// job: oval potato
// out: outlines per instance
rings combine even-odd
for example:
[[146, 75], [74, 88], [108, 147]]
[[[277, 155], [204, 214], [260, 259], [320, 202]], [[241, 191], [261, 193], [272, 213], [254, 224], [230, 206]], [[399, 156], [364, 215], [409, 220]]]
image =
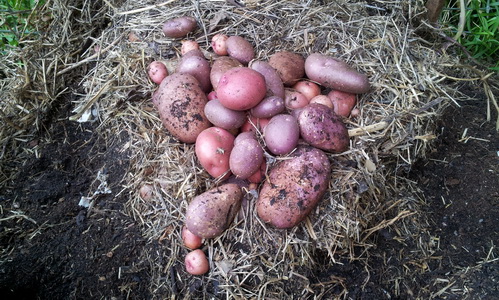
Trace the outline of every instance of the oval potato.
[[210, 76], [210, 80], [215, 91], [218, 87], [219, 82], [221, 77], [223, 76], [225, 72], [232, 68], [238, 67], [242, 67], [243, 66], [240, 62], [233, 58], [231, 57], [224, 56], [217, 58], [214, 62], [211, 68]]
[[225, 42], [226, 48], [228, 55], [236, 59], [244, 65], [248, 65], [249, 62], [254, 59], [255, 55], [254, 49], [252, 45], [244, 38], [240, 36], [229, 36]]
[[164, 23], [162, 29], [165, 36], [172, 38], [176, 38], [185, 37], [189, 33], [193, 31], [197, 28], [197, 22], [195, 18], [188, 16], [176, 18], [168, 20]]
[[267, 96], [273, 96], [271, 95], [277, 96], [284, 99], [284, 86], [281, 78], [277, 72], [268, 62], [262, 61], [255, 61], [250, 62], [250, 68], [260, 73], [264, 76], [266, 84], [267, 90]]
[[288, 51], [281, 51], [277, 52], [270, 56], [269, 60], [269, 64], [276, 70], [285, 86], [291, 86], [303, 77], [305, 73], [305, 62], [304, 58], [300, 55], [296, 53]]
[[203, 57], [196, 55], [190, 55], [182, 57], [182, 58], [176, 69], [176, 72], [189, 74], [193, 76], [197, 79], [201, 86], [202, 90], [206, 93], [210, 92], [212, 88], [210, 77], [211, 67], [209, 62]]

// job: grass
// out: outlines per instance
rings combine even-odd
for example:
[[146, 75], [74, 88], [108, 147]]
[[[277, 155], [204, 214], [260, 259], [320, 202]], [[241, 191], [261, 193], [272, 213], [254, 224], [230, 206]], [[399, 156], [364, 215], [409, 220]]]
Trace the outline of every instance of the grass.
[[29, 18], [34, 8], [44, 3], [46, 0], [0, 0], [0, 52], [4, 53], [9, 48], [21, 46], [23, 36], [34, 33], [34, 29], [29, 22]]
[[[462, 34], [458, 37], [457, 41], [465, 47], [474, 58], [492, 66], [489, 68], [495, 71], [499, 71], [499, 1], [495, 0], [465, 0], [466, 10], [465, 8], [464, 30]], [[449, 29], [449, 36], [453, 36], [458, 31], [460, 15], [460, 0], [451, 0], [448, 4], [442, 19], [442, 23]]]

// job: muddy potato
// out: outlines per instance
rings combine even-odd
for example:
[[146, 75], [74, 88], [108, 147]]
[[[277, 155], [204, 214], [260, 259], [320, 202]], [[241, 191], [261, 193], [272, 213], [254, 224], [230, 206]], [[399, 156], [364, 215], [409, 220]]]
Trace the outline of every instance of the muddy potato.
[[236, 59], [244, 65], [248, 65], [249, 62], [254, 59], [255, 55], [254, 49], [252, 45], [244, 38], [239, 36], [229, 36], [225, 43], [228, 55]]
[[162, 29], [165, 36], [172, 38], [176, 38], [185, 37], [189, 33], [193, 31], [197, 28], [197, 23], [195, 18], [187, 16], [176, 18], [168, 20], [164, 23]]
[[294, 116], [286, 114], [280, 114], [271, 118], [270, 121], [264, 130], [264, 139], [269, 151], [276, 155], [280, 155], [287, 154], [297, 146], [300, 134], [300, 130], [296, 119]]
[[332, 103], [334, 111], [337, 115], [344, 117], [348, 117], [350, 114], [357, 101], [356, 99], [356, 95], [351, 93], [344, 92], [336, 90], [331, 90], [327, 95]]
[[367, 76], [356, 71], [346, 63], [336, 58], [330, 56], [317, 53], [313, 53], [306, 58], [305, 63], [305, 71], [308, 78], [326, 87], [345, 92], [357, 94], [365, 93], [370, 90], [370, 85]]
[[195, 150], [196, 155], [201, 165], [209, 174], [215, 178], [221, 177], [225, 179], [230, 176], [229, 158], [234, 144], [234, 136], [225, 129], [217, 127], [210, 127], [201, 132], [196, 139]]
[[349, 146], [349, 137], [347, 129], [340, 117], [334, 113], [333, 109], [321, 104], [310, 104], [302, 109], [298, 117], [298, 122], [301, 136], [306, 142], [315, 147], [330, 152], [340, 153], [347, 150]]
[[238, 67], [236, 68], [232, 68], [225, 72], [219, 81], [217, 89], [217, 95], [222, 105], [230, 109], [237, 110], [247, 110], [252, 108], [258, 104], [266, 96], [265, 80], [263, 76], [255, 70], [245, 67]]
[[176, 69], [176, 72], [181, 73], [189, 74], [193, 76], [197, 79], [201, 86], [202, 90], [206, 93], [210, 92], [212, 88], [210, 78], [211, 67], [209, 62], [203, 57], [196, 55], [190, 56], [183, 56], [179, 64]]
[[305, 61], [303, 57], [299, 54], [288, 51], [281, 51], [273, 54], [269, 59], [269, 64], [276, 70], [285, 86], [291, 86], [304, 77], [305, 71]]
[[284, 99], [280, 97], [276, 96], [271, 96], [263, 99], [258, 105], [254, 107], [250, 110], [250, 114], [255, 117], [260, 118], [270, 118], [278, 114], [283, 112], [285, 109]]
[[268, 179], [264, 183], [262, 187], [256, 204], [258, 216], [265, 222], [270, 224], [277, 228], [290, 228], [295, 226], [299, 223], [314, 209], [325, 193], [328, 187], [330, 178], [331, 168], [330, 162], [324, 152], [316, 148], [304, 145], [298, 147], [296, 151], [292, 154], [290, 159], [282, 160], [269, 171]]
[[231, 57], [224, 56], [216, 59], [213, 64], [211, 68], [210, 76], [210, 80], [214, 89], [216, 90], [218, 86], [220, 78], [224, 75], [225, 72], [232, 68], [238, 67], [242, 67], [243, 66], [240, 62], [235, 59]]
[[230, 155], [229, 163], [231, 172], [238, 177], [242, 179], [247, 179], [256, 172], [260, 168], [264, 158], [263, 154], [263, 150], [261, 146], [257, 140], [252, 138], [246, 138], [244, 139], [240, 139], [235, 144]]
[[284, 100], [285, 104], [285, 107], [290, 110], [294, 110], [305, 107], [305, 106], [309, 104], [309, 99], [304, 95], [300, 92], [291, 88], [286, 88], [285, 91], [285, 96]]
[[152, 97], [152, 101], [159, 113], [162, 122], [164, 126], [171, 134], [182, 142], [189, 143], [194, 143], [200, 132], [211, 126], [204, 113], [204, 107], [207, 102], [206, 96], [196, 78], [192, 75], [179, 73], [174, 73], [163, 80], [158, 88], [154, 93]]
[[246, 121], [246, 112], [242, 111], [237, 111], [229, 109], [222, 105], [218, 99], [213, 99], [206, 104], [204, 111], [206, 116], [211, 123], [216, 126], [227, 130], [236, 129], [242, 126]]
[[268, 62], [262, 61], [252, 61], [249, 67], [254, 70], [255, 70], [263, 75], [265, 79], [267, 90], [267, 96], [277, 96], [284, 99], [284, 86], [280, 76], [277, 72]]
[[209, 190], [195, 197], [188, 205], [186, 213], [186, 226], [189, 231], [202, 238], [213, 238], [223, 233], [229, 227], [240, 208], [243, 196], [241, 188], [237, 184], [231, 183], [227, 183]]

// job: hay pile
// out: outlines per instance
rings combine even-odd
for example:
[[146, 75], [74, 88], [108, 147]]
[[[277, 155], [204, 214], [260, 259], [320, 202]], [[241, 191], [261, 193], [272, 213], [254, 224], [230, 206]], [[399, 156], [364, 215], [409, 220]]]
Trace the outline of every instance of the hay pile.
[[[399, 237], [409, 237], [426, 226], [419, 213], [424, 201], [418, 195], [417, 187], [403, 177], [416, 159], [424, 157], [435, 137], [434, 129], [435, 121], [446, 106], [465, 96], [454, 88], [454, 78], [471, 78], [469, 69], [454, 67], [459, 64], [456, 58], [440, 53], [437, 45], [422, 39], [419, 33], [432, 31], [422, 19], [424, 12], [422, 1], [215, 1], [103, 1], [101, 6], [94, 7], [86, 1], [78, 7], [57, 0], [48, 2], [46, 9], [54, 12], [53, 19], [46, 25], [62, 38], [45, 37], [52, 44], [26, 48], [39, 51], [33, 59], [25, 53], [25, 71], [6, 74], [10, 81], [18, 75], [21, 86], [9, 87], [3, 82], [2, 91], [10, 92], [12, 102], [1, 101], [2, 121], [7, 122], [13, 118], [35, 117], [32, 111], [47, 111], [61, 93], [74, 92], [74, 114], [70, 119], [79, 122], [98, 122], [100, 134], [110, 137], [126, 131], [130, 139], [122, 147], [133, 152], [124, 184], [129, 195], [127, 211], [141, 225], [150, 245], [143, 254], [143, 259], [152, 269], [151, 292], [159, 298], [188, 294], [235, 298], [273, 298], [342, 295], [346, 292], [341, 279], [317, 275], [329, 264], [340, 264], [350, 260], [367, 259], [375, 232], [390, 227]], [[201, 27], [188, 38], [196, 40], [204, 50], [210, 51], [209, 43], [213, 34], [241, 35], [254, 44], [258, 59], [266, 59], [277, 50], [290, 50], [304, 55], [319, 52], [340, 58], [368, 76], [373, 87], [371, 92], [362, 96], [359, 104], [361, 116], [346, 123], [352, 136], [350, 151], [329, 157], [334, 165], [329, 193], [303, 225], [287, 231], [277, 230], [262, 223], [255, 214], [253, 201], [225, 234], [204, 244], [211, 263], [210, 275], [198, 278], [187, 275], [183, 267], [183, 258], [188, 251], [182, 245], [180, 234], [186, 207], [192, 197], [217, 184], [198, 164], [192, 146], [179, 143], [164, 130], [149, 98], [156, 87], [146, 76], [146, 66], [153, 60], [161, 59], [174, 64], [180, 55], [180, 41], [164, 37], [160, 27], [165, 20], [184, 15], [195, 16]], [[16, 126], [2, 126], [2, 145], [16, 141]], [[143, 201], [137, 193], [142, 184], [152, 184], [155, 191], [151, 201]], [[28, 108], [14, 101], [34, 97], [22, 97], [19, 90], [41, 98]], [[74, 70], [84, 74], [74, 89], [65, 85]], [[429, 256], [431, 241], [422, 241], [417, 251]], [[70, 43], [73, 36], [88, 42], [83, 46]], [[66, 24], [68, 15], [77, 14], [77, 24]], [[96, 23], [101, 26], [102, 32], [95, 36]], [[26, 128], [18, 131], [20, 136], [30, 133]], [[31, 118], [26, 124], [40, 124]]]

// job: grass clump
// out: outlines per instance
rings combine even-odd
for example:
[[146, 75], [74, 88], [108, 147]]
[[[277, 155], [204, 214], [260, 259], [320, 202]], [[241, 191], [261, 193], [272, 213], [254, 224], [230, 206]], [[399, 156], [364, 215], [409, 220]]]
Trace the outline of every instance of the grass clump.
[[0, 50], [3, 54], [9, 47], [19, 47], [21, 40], [25, 35], [34, 33], [34, 30], [29, 21], [31, 13], [38, 5], [42, 5], [46, 0], [0, 0]]

